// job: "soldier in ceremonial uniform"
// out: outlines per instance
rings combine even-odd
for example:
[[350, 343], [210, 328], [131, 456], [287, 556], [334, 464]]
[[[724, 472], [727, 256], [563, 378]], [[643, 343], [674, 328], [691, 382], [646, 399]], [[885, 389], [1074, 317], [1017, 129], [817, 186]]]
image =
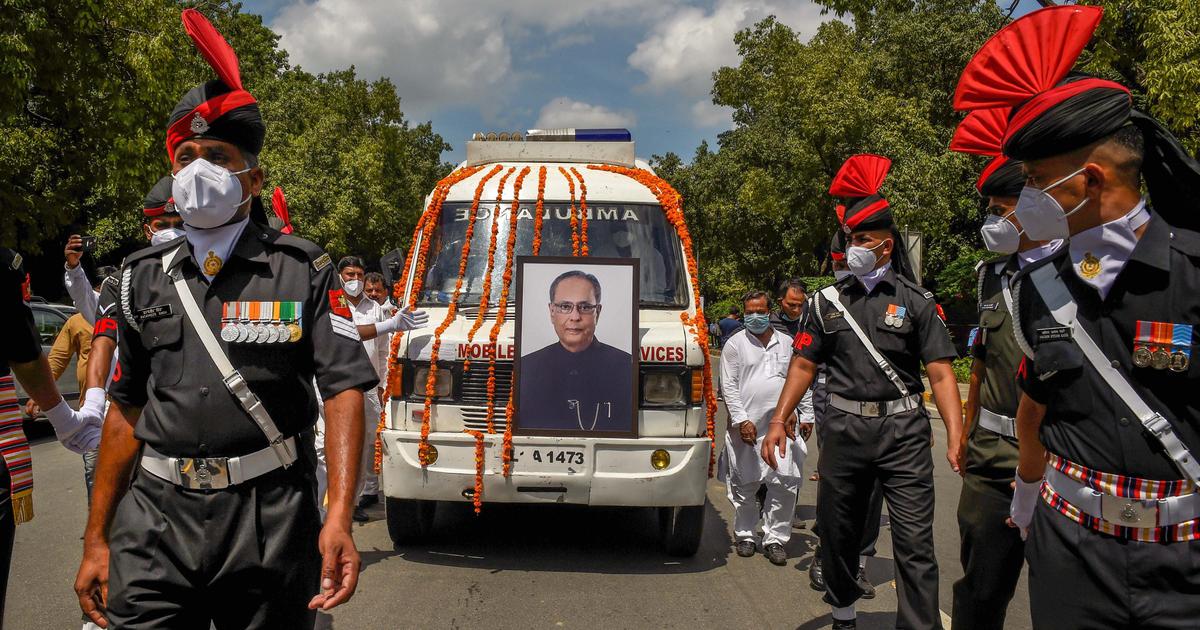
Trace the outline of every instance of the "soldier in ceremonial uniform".
[[[198, 11], [185, 10], [183, 24], [220, 77], [188, 92], [170, 117], [167, 146], [174, 176], [173, 199], [187, 227], [186, 236], [137, 252], [125, 260], [116, 314], [120, 364], [111, 388], [94, 496], [76, 588], [84, 614], [102, 627], [143, 628], [216, 627], [225, 628], [312, 627], [316, 608], [328, 609], [347, 601], [356, 589], [359, 558], [350, 534], [350, 517], [362, 438], [362, 395], [377, 383], [350, 317], [336, 312], [341, 290], [328, 256], [310, 242], [272, 230], [249, 218], [252, 199], [263, 186], [257, 159], [266, 132], [253, 97], [242, 88], [235, 54]], [[329, 515], [322, 527], [314, 490], [313, 426], [317, 415], [313, 378], [325, 402], [330, 483]]]
[[[955, 99], [958, 109], [1014, 107], [1002, 148], [1005, 155], [1025, 161], [1026, 183], [1015, 212], [1030, 239], [1070, 238], [1066, 247], [1026, 267], [1012, 279], [1017, 337], [1027, 355], [1017, 371], [1022, 393], [1016, 420], [1020, 454], [1011, 519], [1026, 537], [1031, 611], [1034, 628], [1195, 628], [1200, 617], [1200, 494], [1196, 494], [1200, 476], [1200, 415], [1196, 403], [1200, 372], [1193, 363], [1194, 327], [1200, 312], [1200, 240], [1195, 204], [1200, 190], [1200, 167], [1159, 123], [1132, 108], [1129, 90], [1114, 82], [1067, 73], [1101, 19], [1102, 8], [1066, 6], [1036, 11], [1012, 23], [991, 39], [966, 68]], [[1024, 68], [1057, 68], [1040, 76], [1024, 76]], [[1142, 195], [1143, 182], [1153, 209]]]
[[828, 400], [825, 415], [817, 430], [823, 433], [817, 515], [822, 525], [821, 550], [827, 601], [833, 609], [834, 628], [856, 628], [854, 602], [862, 596], [857, 580], [864, 525], [872, 491], [878, 479], [889, 507], [899, 596], [897, 628], [939, 628], [938, 577], [932, 530], [934, 499], [929, 417], [923, 405], [920, 366], [924, 363], [949, 441], [947, 457], [956, 473], [960, 468], [959, 441], [961, 418], [958, 390], [950, 363], [956, 352], [931, 294], [915, 283], [887, 202], [877, 194], [891, 162], [880, 156], [860, 155], [850, 158], [835, 177], [830, 193], [850, 200], [838, 209], [839, 223], [848, 236], [847, 263], [854, 276], [815, 294], [811, 322], [796, 340], [788, 376], [761, 453], [774, 468], [777, 453], [794, 429], [786, 423], [790, 412], [813, 382], [818, 364], [826, 365]]
[[1008, 110], [983, 110], [970, 113], [956, 131], [950, 149], [993, 157], [975, 184], [988, 212], [980, 233], [986, 248], [1002, 256], [977, 264], [979, 326], [971, 331], [968, 345], [974, 359], [964, 415], [963, 440], [965, 468], [957, 515], [961, 540], [960, 557], [965, 575], [954, 584], [953, 627], [1001, 630], [1024, 564], [1023, 543], [1018, 532], [1006, 525], [1018, 455], [1014, 420], [1020, 393], [1016, 379], [1017, 367], [1023, 355], [1013, 334], [1010, 279], [1020, 269], [1062, 246], [1060, 239], [1046, 243], [1030, 240], [1013, 212], [1025, 178], [1021, 162], [1000, 155]]

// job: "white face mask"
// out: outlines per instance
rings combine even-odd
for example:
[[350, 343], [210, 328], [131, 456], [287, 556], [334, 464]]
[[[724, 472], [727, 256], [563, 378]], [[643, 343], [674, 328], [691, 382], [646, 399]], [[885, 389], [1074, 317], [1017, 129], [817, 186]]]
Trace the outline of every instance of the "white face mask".
[[986, 218], [980, 230], [981, 235], [985, 245], [988, 250], [996, 253], [1005, 254], [1015, 253], [1019, 248], [1021, 231], [1008, 219], [1009, 215], [1001, 216], [990, 214]]
[[154, 246], [176, 239], [185, 235], [184, 230], [172, 227], [163, 229], [152, 233], [150, 241], [151, 245]]
[[344, 292], [351, 297], [357, 297], [362, 294], [364, 286], [363, 281], [355, 279], [356, 280], [343, 281]]
[[1042, 189], [1026, 186], [1022, 189], [1015, 210], [1027, 236], [1033, 240], [1040, 241], [1069, 238], [1070, 232], [1067, 218], [1081, 209], [1089, 201], [1086, 197], [1070, 211], [1065, 211], [1061, 205], [1048, 191], [1083, 172], [1086, 168], [1081, 168]]
[[850, 270], [847, 269], [843, 270], [834, 270], [833, 274], [835, 278], [835, 281], [839, 281], [854, 274]]
[[881, 242], [873, 248], [867, 248], [859, 246], [851, 246], [847, 248], [846, 257], [846, 261], [850, 271], [855, 275], [862, 276], [871, 272], [875, 267], [878, 260], [875, 250], [882, 246], [887, 240]]
[[207, 229], [223, 226], [235, 215], [239, 207], [249, 200], [249, 195], [243, 196], [242, 186], [236, 175], [247, 172], [249, 168], [234, 172], [214, 164], [202, 158], [197, 158], [173, 176], [172, 192], [176, 207], [185, 224], [191, 227]]

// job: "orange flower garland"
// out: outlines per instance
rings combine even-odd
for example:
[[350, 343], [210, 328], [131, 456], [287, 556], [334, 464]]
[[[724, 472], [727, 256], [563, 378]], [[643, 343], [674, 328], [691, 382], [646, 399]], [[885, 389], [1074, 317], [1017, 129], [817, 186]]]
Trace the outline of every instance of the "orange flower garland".
[[581, 239], [580, 255], [587, 257], [589, 254], [588, 238], [587, 197], [587, 188], [583, 177], [577, 169], [573, 167], [569, 170], [579, 179], [580, 193], [580, 217], [581, 215], [580, 234]]
[[429, 446], [428, 437], [430, 431], [432, 403], [435, 394], [438, 365], [442, 336], [456, 318], [458, 301], [462, 286], [469, 255], [482, 192], [486, 182], [502, 169], [501, 165], [496, 165], [493, 169], [483, 176], [477, 186], [469, 213], [456, 284], [449, 302], [446, 317], [435, 331], [431, 352], [429, 374], [426, 384], [424, 410], [419, 447], [419, 459], [422, 465], [426, 465]]
[[[515, 167], [510, 167], [502, 177], [499, 183], [496, 201], [492, 216], [489, 245], [487, 256], [486, 270], [482, 285], [480, 307], [474, 323], [468, 333], [467, 340], [472, 342], [476, 333], [482, 326], [488, 306], [491, 289], [491, 280], [494, 269], [496, 247], [498, 238], [499, 218], [500, 205], [507, 180], [515, 172]], [[464, 363], [464, 371], [468, 371], [470, 366], [469, 356]]]
[[695, 316], [689, 316], [687, 312], [681, 313], [681, 319], [691, 330], [704, 356], [703, 371], [704, 382], [703, 389], [706, 411], [706, 429], [710, 444], [709, 477], [713, 475], [715, 464], [715, 418], [717, 403], [712, 384], [712, 365], [708, 350], [708, 334], [706, 321], [701, 307], [697, 265], [692, 244], [682, 209], [682, 196], [664, 180], [646, 170], [608, 165], [588, 165], [589, 169], [605, 171], [624, 175], [642, 184], [655, 194], [666, 217], [675, 228], [684, 249], [686, 263], [690, 274], [693, 302], [696, 307]]
[[544, 199], [547, 171], [545, 166], [539, 167], [539, 178], [537, 199], [535, 207], [534, 230], [532, 249], [532, 255], [536, 256], [540, 255], [541, 241], [541, 235], [543, 224]]
[[566, 179], [569, 187], [570, 199], [570, 218], [572, 245], [572, 256], [580, 256], [580, 237], [578, 229], [578, 218], [576, 213], [575, 196], [575, 184], [573, 178], [563, 166], [557, 168]]
[[482, 432], [475, 430], [465, 430], [463, 431], [475, 438], [475, 446], [474, 459], [476, 468], [474, 494], [472, 498], [474, 511], [476, 515], [480, 514], [483, 500], [484, 446], [485, 448], [484, 435]]
[[[414, 231], [412, 244], [416, 244], [418, 234], [423, 236], [414, 276], [412, 296], [407, 307], [414, 307], [418, 300], [418, 296], [423, 285], [425, 265], [433, 227], [440, 216], [442, 205], [452, 186], [482, 170], [482, 166], [465, 168], [451, 173], [437, 183], [428, 208], [422, 214]], [[379, 434], [386, 428], [386, 405], [390, 404], [392, 393], [399, 388], [400, 369], [398, 349], [404, 333], [400, 331], [393, 334], [390, 344], [388, 365], [389, 369], [385, 384], [384, 400], [385, 408], [381, 413], [376, 430], [374, 461], [374, 471], [379, 474], [382, 463], [382, 447]], [[410, 247], [406, 257], [402, 276], [393, 287], [393, 296], [397, 304], [402, 304], [404, 289], [407, 285], [416, 248]]]
[[514, 183], [513, 201], [510, 211], [508, 236], [506, 242], [506, 256], [497, 316], [489, 335], [489, 361], [487, 387], [487, 410], [486, 415], [488, 434], [495, 434], [494, 420], [496, 379], [496, 350], [501, 327], [505, 324], [508, 299], [512, 278], [513, 258], [518, 227], [520, 192], [524, 179], [531, 170], [526, 166], [518, 175]]
[[505, 415], [506, 421], [506, 429], [503, 438], [502, 449], [503, 475], [509, 478], [511, 471], [511, 467], [513, 447], [512, 439], [513, 435], [512, 430], [514, 414], [513, 395], [513, 388], [510, 388], [509, 396], [506, 405]]

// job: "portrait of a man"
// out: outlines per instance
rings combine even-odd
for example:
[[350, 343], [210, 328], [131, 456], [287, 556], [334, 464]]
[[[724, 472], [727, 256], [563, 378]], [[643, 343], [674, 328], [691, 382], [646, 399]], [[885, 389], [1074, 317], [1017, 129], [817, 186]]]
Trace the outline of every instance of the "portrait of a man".
[[[622, 292], [623, 308], [607, 310], [604, 300], [606, 290], [598, 276], [577, 262], [572, 265], [555, 265], [553, 279], [542, 294], [546, 301], [543, 309], [528, 308], [522, 314], [523, 340], [535, 342], [521, 351], [518, 377], [517, 426], [523, 431], [630, 432], [634, 421], [634, 355], [616, 345], [629, 346], [634, 331], [632, 299], [630, 286], [612, 287], [615, 292]], [[619, 318], [619, 338], [605, 339], [597, 332], [606, 318]], [[539, 346], [549, 336], [543, 333], [552, 328], [553, 339]], [[622, 272], [632, 267], [618, 267]], [[523, 303], [531, 306], [532, 299]]]

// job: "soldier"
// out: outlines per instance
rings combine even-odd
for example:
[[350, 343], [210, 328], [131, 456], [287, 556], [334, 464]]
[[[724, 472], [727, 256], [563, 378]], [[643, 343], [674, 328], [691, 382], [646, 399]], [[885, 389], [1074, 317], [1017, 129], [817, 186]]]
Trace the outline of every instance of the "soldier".
[[[348, 313], [339, 312], [340, 289], [328, 256], [307, 241], [280, 233], [249, 219], [252, 198], [260, 192], [263, 174], [256, 166], [265, 130], [255, 99], [242, 88], [234, 51], [197, 11], [183, 11], [184, 26], [220, 77], [188, 92], [170, 117], [167, 146], [174, 176], [172, 197], [187, 227], [185, 236], [132, 254], [123, 265], [117, 313], [119, 364], [113, 384], [76, 589], [84, 613], [97, 625], [127, 628], [226, 627], [312, 627], [316, 608], [328, 609], [347, 601], [356, 589], [359, 558], [350, 533], [350, 517], [362, 438], [362, 395], [377, 382]], [[329, 516], [322, 527], [314, 493], [313, 425], [317, 414], [313, 378], [326, 404], [330, 477]]]
[[1014, 421], [1019, 394], [1015, 371], [1023, 355], [1013, 334], [1010, 279], [1021, 268], [1047, 255], [1062, 244], [1059, 239], [1046, 243], [1030, 240], [1013, 212], [1025, 180], [1021, 162], [1000, 156], [1000, 147], [1007, 122], [1008, 110], [985, 110], [970, 113], [956, 131], [951, 144], [951, 150], [994, 156], [975, 185], [988, 210], [981, 232], [986, 248], [1002, 256], [977, 264], [979, 326], [972, 331], [968, 343], [973, 359], [969, 391], [964, 412], [963, 443], [966, 470], [957, 510], [964, 577], [954, 583], [953, 627], [1003, 629], [1007, 606], [1013, 597], [1024, 562], [1021, 535], [1006, 525], [1018, 455]]
[[825, 601], [831, 605], [835, 628], [856, 628], [854, 602], [863, 595], [856, 580], [868, 505], [875, 481], [881, 481], [891, 520], [899, 600], [897, 628], [939, 628], [938, 579], [932, 532], [934, 498], [929, 417], [922, 403], [920, 366], [923, 361], [949, 440], [947, 458], [956, 473], [960, 470], [959, 436], [961, 429], [960, 401], [950, 361], [956, 353], [932, 296], [909, 277], [911, 270], [886, 200], [877, 194], [891, 162], [882, 156], [858, 155], [850, 158], [835, 177], [830, 193], [850, 200], [837, 211], [842, 228], [848, 235], [847, 264], [854, 275], [814, 295], [814, 313], [807, 328], [796, 339], [788, 377], [762, 447], [762, 456], [774, 468], [777, 451], [795, 431], [787, 416], [813, 382], [818, 364], [827, 366], [828, 405], [818, 430], [823, 432], [817, 517], [823, 523], [821, 552], [826, 588]]
[[[864, 525], [857, 581], [862, 592], [861, 599], [873, 599], [876, 595], [875, 587], [866, 576], [866, 559], [876, 555], [876, 548], [882, 517], [883, 493], [878, 481], [873, 488], [866, 515]], [[832, 271], [836, 281], [853, 276], [846, 264], [845, 246], [846, 234], [840, 229], [833, 235], [830, 245], [830, 255]], [[826, 370], [824, 365], [818, 365], [816, 377], [811, 387], [813, 394], [814, 416], [817, 426], [823, 422], [828, 404], [828, 396], [826, 392]], [[826, 591], [820, 552], [820, 522], [815, 520], [812, 530], [813, 534], [818, 536], [818, 546], [814, 551], [809, 570], [810, 588], [820, 592]], [[810, 481], [820, 481], [820, 474], [815, 470], [810, 477]], [[819, 453], [821, 448], [822, 433], [818, 429], [817, 436]]]
[[[1014, 211], [1031, 240], [1070, 239], [1067, 246], [1022, 270], [1012, 279], [1017, 337], [1026, 355], [1017, 372], [1022, 394], [1016, 416], [1020, 453], [1011, 518], [1027, 538], [1031, 613], [1035, 628], [1195, 628], [1200, 608], [1200, 493], [1200, 465], [1200, 415], [1195, 404], [1200, 372], [1192, 363], [1193, 327], [1200, 309], [1200, 237], [1194, 203], [1200, 191], [1200, 167], [1165, 128], [1132, 107], [1129, 90], [1118, 83], [1080, 75], [1066, 76], [1103, 15], [1099, 7], [1064, 6], [1040, 10], [1015, 21], [992, 38], [971, 61], [960, 81], [954, 105], [960, 109], [1014, 107], [1003, 143], [1004, 155], [1024, 161], [1026, 181]], [[1154, 207], [1142, 197], [1143, 182]]]

